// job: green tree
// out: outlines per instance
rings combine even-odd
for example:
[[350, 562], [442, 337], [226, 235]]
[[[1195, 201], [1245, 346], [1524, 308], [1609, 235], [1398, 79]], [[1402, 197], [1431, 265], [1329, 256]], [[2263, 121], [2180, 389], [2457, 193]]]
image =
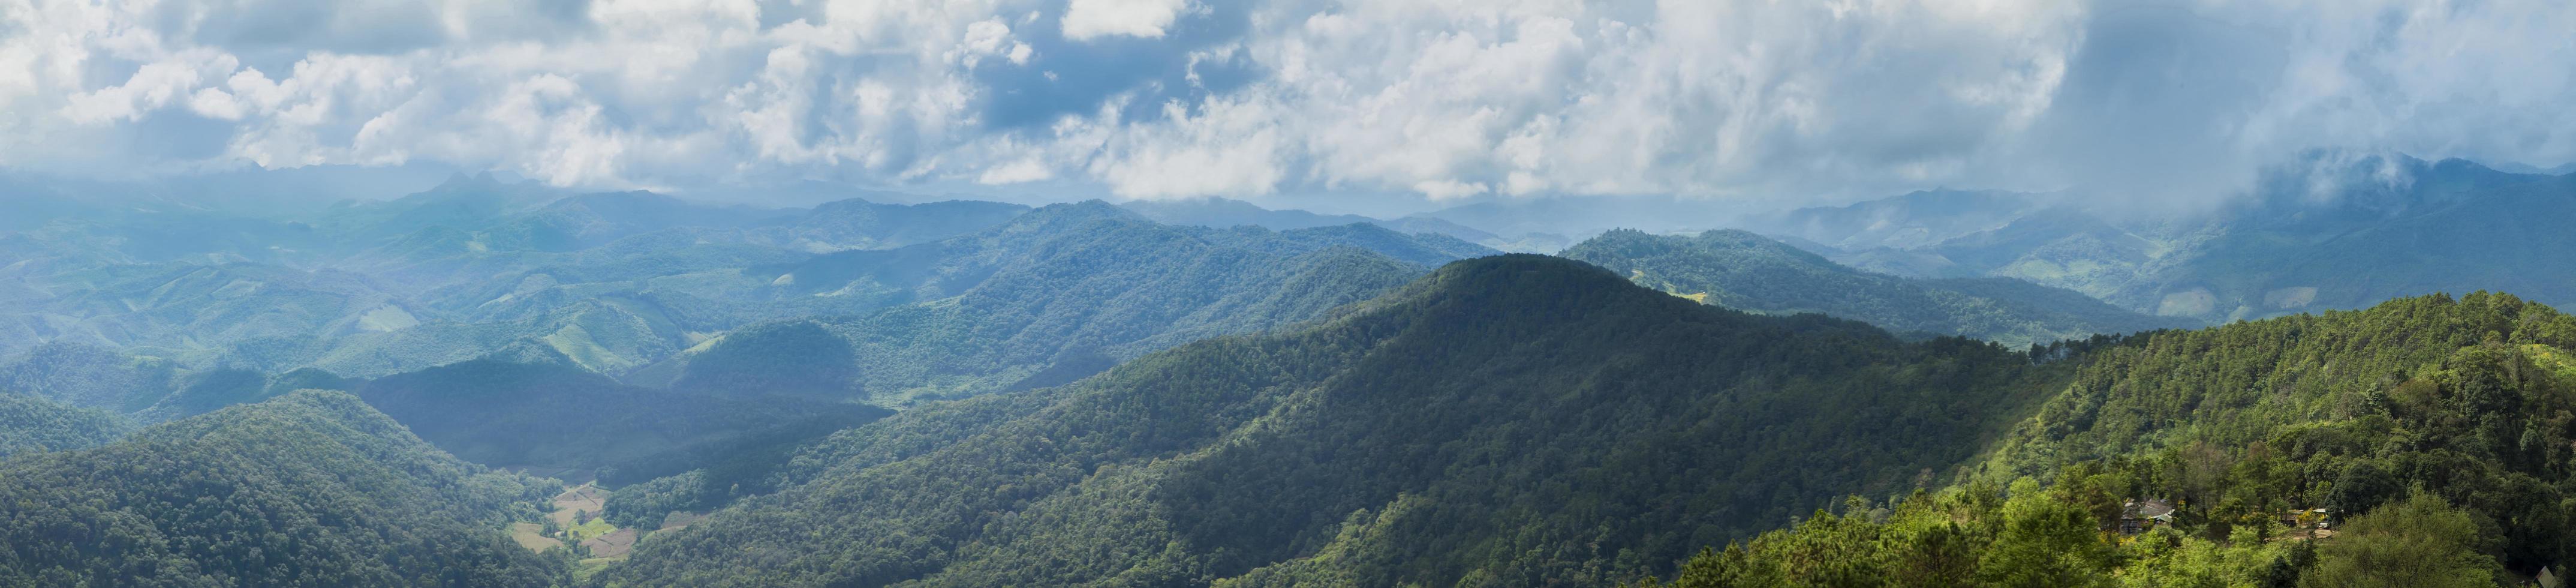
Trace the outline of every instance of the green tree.
[[1978, 580], [1981, 585], [1997, 586], [2056, 587], [2106, 585], [2106, 546], [2099, 540], [2093, 516], [2078, 504], [2051, 496], [2034, 479], [2022, 478], [2011, 484], [2010, 497], [2004, 507], [2004, 527], [1979, 566]]
[[2480, 550], [2483, 535], [2472, 515], [2427, 492], [2418, 492], [2401, 502], [2394, 503], [2351, 521], [2335, 539], [2324, 543], [2317, 568], [2302, 576], [2301, 587], [2493, 587], [2501, 570], [2495, 558]]

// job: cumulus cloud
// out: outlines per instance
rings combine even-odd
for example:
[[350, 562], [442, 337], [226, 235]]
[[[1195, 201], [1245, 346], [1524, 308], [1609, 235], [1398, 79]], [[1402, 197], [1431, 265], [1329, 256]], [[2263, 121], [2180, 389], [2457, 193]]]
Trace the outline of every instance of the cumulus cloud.
[[949, 2], [733, 0], [159, 1], [0, 0], [0, 167], [80, 171], [428, 162], [508, 170], [564, 186], [669, 186], [817, 176], [881, 183], [1086, 184], [1131, 197], [1390, 191], [1443, 200], [1561, 194], [1662, 194], [1790, 200], [1860, 196], [1938, 185], [2075, 190], [2101, 198], [2164, 202], [2214, 199], [2250, 182], [2257, 166], [2325, 146], [2554, 165], [2576, 159], [2576, 4], [2545, 0], [2298, 0], [2147, 2], [2042, 0], [1647, 1], [1457, 0], [964, 0]]
[[1145, 38], [1162, 37], [1165, 31], [1189, 5], [1188, 0], [1069, 0], [1060, 24], [1064, 38], [1075, 40], [1086, 40], [1101, 36], [1121, 35]]

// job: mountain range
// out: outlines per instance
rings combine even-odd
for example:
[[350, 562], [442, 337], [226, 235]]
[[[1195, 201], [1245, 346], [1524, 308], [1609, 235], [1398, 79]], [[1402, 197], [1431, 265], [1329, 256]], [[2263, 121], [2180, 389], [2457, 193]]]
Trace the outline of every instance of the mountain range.
[[2209, 211], [2178, 215], [2111, 215], [2071, 205], [2067, 195], [1948, 191], [1923, 192], [1842, 207], [1800, 209], [1746, 221], [1838, 261], [1867, 270], [1919, 277], [2014, 277], [2085, 293], [2126, 309], [2161, 315], [2223, 321], [2332, 309], [2362, 308], [2390, 298], [2436, 292], [2511, 291], [2551, 305], [2576, 304], [2576, 292], [2560, 276], [2576, 268], [2545, 251], [2564, 250], [2567, 236], [2552, 224], [2576, 208], [2576, 176], [2502, 172], [2464, 160], [2425, 161], [2400, 155], [2322, 152], [2268, 173], [2249, 196]]
[[1357, 583], [1603, 583], [1801, 512], [1848, 489], [1904, 490], [1919, 471], [1966, 459], [1975, 440], [2008, 424], [1994, 404], [2028, 403], [2038, 387], [2010, 385], [2049, 374], [2010, 350], [1954, 338], [1908, 344], [1863, 324], [1813, 316], [1769, 318], [1718, 309], [1631, 285], [1624, 278], [1577, 261], [1523, 254], [1456, 262], [1395, 292], [1307, 328], [1257, 337], [1214, 338], [1145, 357], [1069, 386], [914, 409], [807, 448], [778, 494], [750, 499], [666, 542], [649, 543], [607, 578], [625, 585], [988, 585]]
[[[806, 448], [774, 494], [745, 499], [602, 575], [616, 585], [1079, 585], [1117, 583], [1169, 585], [1523, 585], [1618, 582], [1681, 570], [1770, 564], [1799, 584], [1819, 583], [1817, 563], [1777, 551], [1789, 541], [1834, 541], [1813, 521], [1757, 542], [1740, 563], [1693, 553], [1838, 507], [1869, 523], [1871, 508], [1952, 505], [1971, 522], [1956, 545], [2004, 562], [1939, 572], [1973, 584], [2019, 576], [2103, 578], [2118, 561], [2145, 574], [2186, 555], [2094, 543], [2096, 526], [2119, 522], [2122, 497], [2171, 496], [2196, 532], [2173, 542], [2245, 552], [2252, 563], [2197, 572], [2238, 578], [2291, 556], [2286, 545], [2230, 535], [2231, 526], [2259, 533], [2277, 511], [2318, 506], [2358, 518], [2405, 495], [2408, 482], [2445, 499], [2443, 511], [2502, 530], [2501, 548], [2482, 555], [2498, 573], [2554, 563], [2576, 545], [2548, 523], [2569, 489], [2545, 476], [2570, 462], [2550, 444], [2576, 435], [2560, 415], [2576, 380], [2576, 318], [2504, 295], [2409, 298], [2358, 311], [2045, 345], [2024, 352], [1952, 337], [1909, 344], [1870, 326], [1811, 315], [1766, 318], [1693, 303], [1584, 264], [1544, 256], [1504, 256], [1454, 263], [1408, 287], [1310, 327], [1257, 337], [1212, 339], [1147, 356], [1071, 386], [917, 408]], [[2075, 533], [2027, 539], [2101, 560], [2010, 561], [2022, 508], [2062, 514]]]
[[[2464, 161], [2324, 153], [2266, 176], [2251, 197], [2180, 215], [2111, 214], [2074, 194], [1936, 190], [1849, 205], [1742, 216], [1713, 203], [1647, 198], [1498, 200], [1392, 219], [1278, 210], [1222, 199], [1014, 204], [812, 191], [794, 208], [712, 203], [646, 191], [585, 193], [466, 175], [398, 198], [325, 201], [310, 187], [269, 193], [210, 179], [204, 203], [166, 191], [0, 177], [0, 391], [0, 585], [1017, 586], [1022, 585], [2418, 585], [2534, 582], [2576, 554], [2569, 499], [2576, 490], [2576, 334], [2562, 244], [2576, 177], [2499, 171]], [[1647, 208], [1667, 217], [1620, 227]]]
[[1694, 236], [1657, 236], [1631, 230], [1615, 230], [1571, 247], [1561, 255], [1625, 274], [1634, 282], [1685, 298], [1741, 310], [1773, 314], [1813, 312], [1868, 322], [1899, 333], [1966, 336], [2017, 346], [2110, 334], [2199, 326], [2198, 320], [2150, 316], [2119, 309], [2073, 291], [2042, 286], [2014, 278], [1906, 278], [1852, 269], [1782, 242], [1739, 230], [1714, 230]]

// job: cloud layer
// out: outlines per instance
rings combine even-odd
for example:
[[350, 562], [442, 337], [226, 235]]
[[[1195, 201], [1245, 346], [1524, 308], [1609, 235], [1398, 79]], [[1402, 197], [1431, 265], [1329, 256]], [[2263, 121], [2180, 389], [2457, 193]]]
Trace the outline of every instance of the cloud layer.
[[2555, 165], [2576, 158], [2576, 4], [2551, 0], [2265, 0], [2254, 2], [2085, 2], [2070, 0], [1580, 1], [1550, 0], [587, 0], [208, 0], [200, 2], [0, 0], [0, 167], [82, 173], [429, 161], [506, 170], [565, 186], [675, 186], [796, 177], [888, 184], [941, 183], [1088, 187], [1137, 198], [1331, 191], [1411, 192], [1439, 200], [1499, 195], [1656, 193], [1803, 200], [1944, 185], [2038, 189], [2081, 187], [2110, 199], [2205, 199], [2247, 182], [2254, 166], [2321, 146]]

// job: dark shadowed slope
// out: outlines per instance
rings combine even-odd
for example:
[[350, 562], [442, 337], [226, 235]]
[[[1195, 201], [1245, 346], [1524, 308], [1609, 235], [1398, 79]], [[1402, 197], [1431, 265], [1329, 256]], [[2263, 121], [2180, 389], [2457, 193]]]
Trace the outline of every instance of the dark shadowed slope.
[[2002, 348], [1956, 339], [1907, 344], [1863, 324], [1818, 317], [1763, 317], [1703, 306], [1636, 286], [1591, 265], [1541, 256], [1503, 256], [1454, 263], [1400, 291], [1298, 332], [1202, 341], [1145, 357], [1071, 386], [925, 406], [837, 436], [799, 457], [786, 477], [795, 484], [645, 546], [631, 563], [606, 576], [629, 585], [876, 585], [910, 580], [929, 585], [1196, 585], [1233, 577], [1257, 585], [1303, 581], [1366, 585], [1603, 583], [1671, 565], [1700, 546], [1774, 526], [1848, 491], [1899, 492], [1915, 486], [1925, 470], [1958, 462], [2026, 405], [2054, 372]]
[[724, 398], [626, 386], [602, 376], [564, 365], [532, 365], [479, 359], [355, 384], [359, 396], [428, 441], [461, 458], [489, 466], [586, 470], [610, 469], [601, 475], [618, 480], [643, 479], [707, 466], [723, 458], [720, 451], [777, 431], [801, 431], [808, 436], [864, 423], [892, 412], [872, 406], [782, 398]]

